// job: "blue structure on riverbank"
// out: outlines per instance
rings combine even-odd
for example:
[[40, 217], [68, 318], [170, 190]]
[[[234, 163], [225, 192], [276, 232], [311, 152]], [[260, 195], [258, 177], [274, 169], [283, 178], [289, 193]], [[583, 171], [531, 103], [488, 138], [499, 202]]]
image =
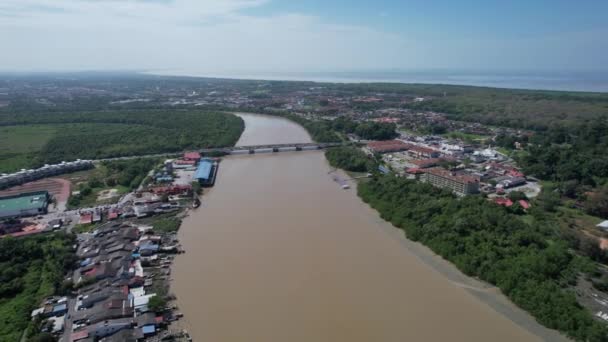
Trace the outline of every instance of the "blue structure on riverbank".
[[216, 172], [217, 167], [212, 160], [208, 159], [201, 159], [201, 160], [195, 173], [194, 178], [198, 180], [199, 184], [206, 186], [210, 186], [214, 184]]

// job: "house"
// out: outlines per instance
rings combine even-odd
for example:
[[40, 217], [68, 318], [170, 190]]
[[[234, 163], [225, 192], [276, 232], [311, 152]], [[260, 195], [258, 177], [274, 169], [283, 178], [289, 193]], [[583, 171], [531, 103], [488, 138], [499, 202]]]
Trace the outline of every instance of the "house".
[[128, 317], [130, 318], [115, 319], [96, 323], [88, 328], [89, 332], [89, 336], [93, 336], [98, 339], [115, 334], [116, 333], [121, 330], [130, 328], [134, 326], [134, 322], [132, 318]]
[[418, 158], [435, 158], [439, 157], [440, 153], [437, 151], [433, 149], [426, 147], [415, 145], [411, 145], [408, 150], [408, 154], [413, 157]]
[[407, 150], [411, 145], [399, 140], [389, 140], [387, 141], [374, 141], [367, 144], [369, 150], [375, 153], [385, 153], [402, 151]]
[[508, 198], [502, 197], [498, 197], [494, 199], [493, 202], [499, 205], [507, 207], [511, 207], [514, 204], [512, 200]]
[[188, 152], [184, 153], [183, 158], [183, 160], [188, 161], [193, 161], [196, 163], [200, 161], [201, 157], [200, 153], [195, 151], [193, 152]]

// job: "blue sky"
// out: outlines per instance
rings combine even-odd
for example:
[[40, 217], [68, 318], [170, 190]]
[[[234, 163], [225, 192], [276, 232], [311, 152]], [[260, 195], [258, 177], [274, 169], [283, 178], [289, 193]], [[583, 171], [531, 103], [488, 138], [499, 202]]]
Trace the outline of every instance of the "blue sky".
[[607, 70], [608, 40], [608, 1], [522, 0], [485, 1], [411, 0], [394, 1], [330, 0], [86, 0], [3, 0], [0, 4], [0, 42], [3, 52], [0, 56], [0, 68], [7, 70], [138, 69], [172, 70], [177, 69], [207, 73], [279, 71], [304, 71], [402, 69], [412, 70], [429, 69]]
[[553, 0], [511, 0], [495, 1], [471, 0], [467, 1], [447, 0], [423, 0], [381, 1], [343, 0], [326, 1], [320, 0], [296, 1], [280, 1], [271, 2], [245, 11], [257, 15], [266, 15], [295, 12], [318, 16], [325, 20], [344, 24], [370, 26], [393, 32], [436, 36], [448, 34], [470, 34], [482, 36], [503, 36], [512, 37], [570, 32], [580, 30], [605, 29], [608, 25], [608, 1], [598, 0], [593, 1]]

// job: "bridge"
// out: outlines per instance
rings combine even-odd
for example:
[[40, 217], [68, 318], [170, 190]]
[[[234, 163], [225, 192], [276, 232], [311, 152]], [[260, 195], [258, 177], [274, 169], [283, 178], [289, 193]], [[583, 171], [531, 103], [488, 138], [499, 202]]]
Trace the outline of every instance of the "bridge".
[[260, 145], [238, 146], [219, 148], [210, 148], [199, 150], [202, 155], [209, 154], [218, 153], [225, 154], [244, 154], [267, 153], [287, 152], [298, 151], [305, 151], [326, 149], [327, 148], [341, 146], [345, 143], [291, 143], [287, 144], [272, 144]]

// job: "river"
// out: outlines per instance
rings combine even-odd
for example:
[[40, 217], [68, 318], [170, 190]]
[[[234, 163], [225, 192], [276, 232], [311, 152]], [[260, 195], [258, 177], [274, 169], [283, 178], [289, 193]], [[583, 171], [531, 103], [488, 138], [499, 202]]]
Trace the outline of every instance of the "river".
[[[347, 341], [533, 341], [542, 339], [533, 331], [540, 328], [529, 317], [501, 301], [499, 294], [477, 288], [477, 282], [459, 283], [459, 279], [467, 279], [438, 258], [434, 259], [422, 246], [413, 246], [357, 197], [355, 189], [344, 190], [327, 174], [331, 170], [320, 151], [226, 157], [221, 163], [216, 184], [203, 198], [203, 205], [184, 220], [178, 236], [187, 253], [177, 257], [173, 269], [172, 291], [178, 296], [177, 304], [186, 317], [182, 323], [196, 341], [248, 342]], [[238, 144], [249, 145], [273, 143], [310, 142], [310, 138], [303, 128], [285, 119], [251, 114], [241, 114], [247, 126]], [[484, 295], [498, 301], [493, 305], [482, 299]], [[437, 272], [442, 267], [450, 272]], [[517, 313], [509, 318], [510, 310]]]

